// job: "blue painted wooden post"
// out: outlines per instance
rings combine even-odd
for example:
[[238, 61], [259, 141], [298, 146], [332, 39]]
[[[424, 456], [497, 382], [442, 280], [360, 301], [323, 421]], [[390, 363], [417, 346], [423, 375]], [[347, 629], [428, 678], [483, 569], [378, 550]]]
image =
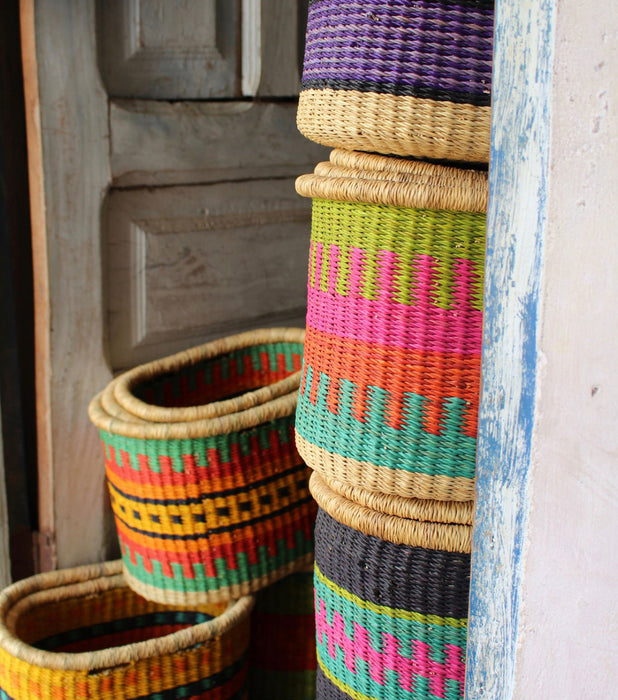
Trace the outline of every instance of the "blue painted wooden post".
[[532, 433], [535, 420], [535, 393], [537, 365], [537, 335], [547, 195], [551, 79], [554, 33], [555, 0], [497, 0], [496, 5], [488, 240], [486, 274], [483, 367], [477, 466], [477, 501], [473, 551], [466, 687], [467, 700], [508, 700], [513, 697], [522, 559], [529, 502], [527, 484]]

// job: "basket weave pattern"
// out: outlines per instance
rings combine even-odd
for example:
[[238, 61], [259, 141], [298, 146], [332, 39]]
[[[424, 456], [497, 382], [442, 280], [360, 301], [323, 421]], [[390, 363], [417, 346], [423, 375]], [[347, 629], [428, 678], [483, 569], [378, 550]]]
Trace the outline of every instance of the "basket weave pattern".
[[435, 698], [462, 698], [463, 693], [469, 578], [469, 554], [396, 544], [363, 533], [337, 521], [320, 508], [316, 524], [315, 598], [318, 665], [317, 698], [408, 698], [416, 700]]
[[[293, 392], [253, 405], [259, 390], [230, 399], [227, 393], [208, 391], [215, 402], [198, 406], [176, 407], [142, 404], [141, 417], [127, 412], [118, 402], [119, 379], [92, 401], [90, 415], [101, 431], [108, 482], [127, 579], [135, 590], [151, 600], [189, 604], [232, 599], [259, 589], [309, 562], [312, 556], [315, 506], [308, 491], [307, 472], [294, 444], [294, 415], [299, 372], [291, 375]], [[264, 381], [273, 381], [299, 366], [302, 342], [287, 343], [287, 355], [281, 356], [285, 346], [273, 347], [265, 365], [263, 349], [252, 348], [237, 361], [219, 360], [209, 363], [221, 377], [226, 366], [228, 393], [233, 386], [230, 377], [240, 376], [241, 392], [260, 383], [242, 380], [243, 370], [254, 362]], [[168, 391], [176, 380], [153, 371], [154, 379], [132, 387], [133, 397], [148, 396], [153, 384]], [[221, 413], [187, 422], [173, 419], [191, 412], [211, 413], [216, 405]], [[146, 407], [158, 418], [168, 415], [168, 422], [148, 421]], [[180, 375], [185, 382], [189, 370]]]
[[315, 198], [314, 202], [308, 285], [308, 303], [305, 363], [296, 418], [297, 444], [304, 459], [313, 468], [333, 478], [373, 490], [413, 497], [468, 501], [473, 498], [473, 489], [480, 371], [485, 215], [480, 212], [421, 209]]
[[192, 609], [168, 607], [145, 600], [128, 588], [121, 574], [120, 561], [32, 577], [10, 587], [0, 596], [0, 697], [15, 700], [72, 700], [76, 699], [121, 700], [155, 698], [159, 700], [186, 697], [219, 700], [233, 700], [246, 697], [245, 685], [248, 665], [249, 615], [253, 602], [247, 597], [228, 608], [226, 604], [213, 604]]
[[298, 117], [299, 130], [314, 141], [334, 147], [455, 160], [487, 162], [489, 153], [490, 96], [493, 44], [493, 1], [487, 0], [414, 0], [359, 0], [342, 3], [335, 0], [318, 0], [310, 2]]

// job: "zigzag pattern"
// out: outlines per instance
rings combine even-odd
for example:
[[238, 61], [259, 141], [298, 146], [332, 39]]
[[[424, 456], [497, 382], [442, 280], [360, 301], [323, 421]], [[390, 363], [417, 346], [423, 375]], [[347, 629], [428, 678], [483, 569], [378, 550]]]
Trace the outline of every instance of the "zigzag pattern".
[[302, 360], [302, 345], [290, 343], [273, 343], [243, 348], [181, 368], [172, 374], [159, 376], [134, 388], [135, 395], [151, 404], [171, 407], [196, 405], [226, 398], [230, 395], [254, 389], [280, 380], [300, 369]]
[[[316, 632], [318, 645], [326, 649], [330, 659], [336, 660], [339, 649], [343, 654], [344, 664], [350, 674], [357, 674], [359, 661], [366, 663], [371, 680], [384, 687], [387, 683], [387, 671], [395, 672], [398, 686], [406, 692], [413, 693], [417, 687], [419, 678], [427, 680], [431, 693], [440, 698], [446, 697], [446, 681], [455, 681], [462, 690], [465, 677], [464, 650], [452, 644], [444, 644], [444, 662], [432, 660], [433, 649], [430, 645], [419, 640], [411, 640], [410, 649], [403, 649], [400, 641], [393, 634], [384, 632], [379, 640], [373, 639], [368, 630], [354, 620], [351, 624], [353, 631], [350, 637], [346, 632], [346, 624], [340, 613], [335, 610], [332, 614], [332, 624], [328, 620], [326, 603], [316, 595]], [[333, 664], [323, 654], [319, 657], [324, 665], [332, 671]]]
[[[140, 483], [149, 483], [154, 473], [158, 484], [177, 484], [178, 475], [183, 474], [183, 484], [197, 483], [202, 480], [213, 485], [213, 490], [220, 490], [222, 486], [216, 486], [217, 479], [226, 479], [237, 474], [242, 475], [245, 482], [247, 473], [260, 479], [274, 474], [273, 464], [277, 464], [283, 456], [296, 454], [296, 464], [300, 461], [294, 449], [294, 415], [274, 420], [268, 424], [229, 435], [208, 437], [198, 440], [174, 440], [167, 443], [161, 441], [152, 455], [144, 454], [144, 441], [112, 434], [101, 431], [106, 466], [112, 472]], [[252, 465], [263, 467], [261, 476], [251, 469]]]
[[299, 397], [296, 427], [298, 434], [313, 444], [328, 451], [349, 458], [378, 465], [427, 473], [474, 478], [476, 438], [467, 435], [466, 420], [469, 409], [465, 401], [456, 397], [445, 399], [441, 406], [441, 417], [437, 430], [428, 431], [424, 429], [428, 412], [426, 407], [428, 402], [425, 397], [408, 393], [399, 401], [401, 420], [395, 428], [389, 418], [389, 392], [376, 386], [360, 387], [345, 379], [339, 383], [335, 411], [330, 388], [330, 378], [322, 373], [315, 379], [311, 367], [306, 366], [305, 391]]

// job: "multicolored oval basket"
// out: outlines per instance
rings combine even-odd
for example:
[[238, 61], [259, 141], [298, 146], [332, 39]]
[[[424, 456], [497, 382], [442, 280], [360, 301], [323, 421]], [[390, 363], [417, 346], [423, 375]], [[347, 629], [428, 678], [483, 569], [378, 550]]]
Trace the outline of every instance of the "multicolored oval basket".
[[318, 667], [316, 700], [430, 700], [463, 698], [465, 673], [471, 538], [471, 526], [429, 522], [379, 513], [337, 495], [316, 472], [311, 478], [311, 490], [320, 507], [316, 521], [315, 600]]
[[315, 700], [317, 667], [313, 589], [313, 566], [309, 571], [295, 573], [256, 593], [256, 603], [251, 618], [251, 639], [249, 655], [249, 693], [251, 700]]
[[233, 336], [136, 369], [112, 381], [91, 403], [88, 414], [99, 429], [104, 450], [107, 479], [123, 558], [125, 576], [130, 586], [146, 598], [165, 603], [194, 604], [233, 599], [255, 591], [310, 563], [313, 556], [313, 526], [316, 507], [307, 489], [308, 470], [295, 448], [293, 431], [304, 335], [301, 329], [269, 329]]
[[307, 137], [321, 144], [346, 149], [456, 161], [489, 162], [494, 0], [311, 0], [309, 6], [303, 73], [297, 118], [298, 129]]
[[250, 611], [254, 602], [250, 595], [230, 604], [221, 603], [191, 608], [169, 607], [147, 601], [133, 592], [123, 579], [121, 562], [117, 561], [37, 575], [8, 587], [0, 595], [0, 697], [5, 700], [165, 700], [180, 698], [223, 700], [246, 699]]
[[334, 151], [330, 163], [320, 164], [313, 175], [302, 175], [297, 181], [298, 193], [314, 198], [308, 282], [308, 305], [303, 374], [296, 417], [296, 440], [299, 452], [309, 466], [327, 477], [374, 491], [411, 498], [464, 501], [473, 501], [480, 374], [487, 183], [486, 173], [361, 153]]

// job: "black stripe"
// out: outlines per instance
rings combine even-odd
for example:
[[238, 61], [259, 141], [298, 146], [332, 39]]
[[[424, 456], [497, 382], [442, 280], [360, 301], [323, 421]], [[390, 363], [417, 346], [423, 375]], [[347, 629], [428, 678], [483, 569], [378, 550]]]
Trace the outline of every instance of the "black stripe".
[[350, 696], [346, 693], [345, 693], [332, 683], [324, 674], [319, 665], [318, 665], [316, 677], [316, 697], [320, 700], [350, 700]]
[[127, 523], [116, 513], [116, 518], [128, 529], [139, 534], [158, 539], [169, 540], [193, 541], [207, 538], [212, 535], [230, 532], [244, 527], [251, 526], [289, 512], [314, 500], [310, 495], [302, 499], [280, 509], [233, 525], [210, 528], [204, 533], [200, 534], [179, 535], [163, 534], [154, 533], [131, 526]]
[[475, 106], [490, 106], [492, 96], [488, 93], [481, 94], [468, 92], [447, 90], [421, 86], [417, 86], [338, 79], [311, 79], [302, 81], [300, 90], [317, 89], [328, 89], [348, 91], [357, 91], [363, 93], [369, 93], [388, 94], [398, 96], [406, 96], [460, 104], [467, 104]]
[[365, 600], [376, 604], [426, 614], [434, 614], [442, 617], [467, 618], [470, 570], [470, 555], [396, 544], [371, 536], [366, 535], [336, 521], [323, 510], [319, 508], [315, 530], [315, 561], [322, 574], [339, 586]]
[[286, 476], [294, 474], [307, 468], [305, 464], [302, 462], [291, 468], [265, 478], [259, 481], [254, 482], [249, 486], [241, 486], [226, 490], [216, 492], [201, 494], [199, 496], [185, 499], [164, 499], [144, 498], [128, 494], [120, 489], [113, 482], [107, 481], [112, 489], [128, 500], [144, 504], [163, 505], [196, 505], [210, 499], [224, 498], [241, 494], [247, 493], [248, 489], [254, 490], [260, 487], [276, 481]]
[[[153, 691], [141, 696], [137, 697], [131, 700], [151, 700], [154, 695], [159, 700], [176, 700], [180, 697], [189, 699], [196, 697], [201, 697], [200, 694], [223, 685], [240, 673], [246, 674], [247, 654], [245, 653], [241, 658], [231, 665], [219, 672], [204, 679], [181, 685], [165, 690], [155, 692]], [[245, 682], [242, 686], [236, 693], [225, 700], [241, 700], [245, 694]]]
[[88, 640], [95, 640], [100, 637], [139, 629], [181, 624], [191, 626], [212, 620], [213, 616], [195, 611], [178, 611], [170, 610], [142, 614], [120, 619], [106, 621], [73, 629], [46, 637], [32, 644], [38, 649], [52, 651], [67, 645]]

